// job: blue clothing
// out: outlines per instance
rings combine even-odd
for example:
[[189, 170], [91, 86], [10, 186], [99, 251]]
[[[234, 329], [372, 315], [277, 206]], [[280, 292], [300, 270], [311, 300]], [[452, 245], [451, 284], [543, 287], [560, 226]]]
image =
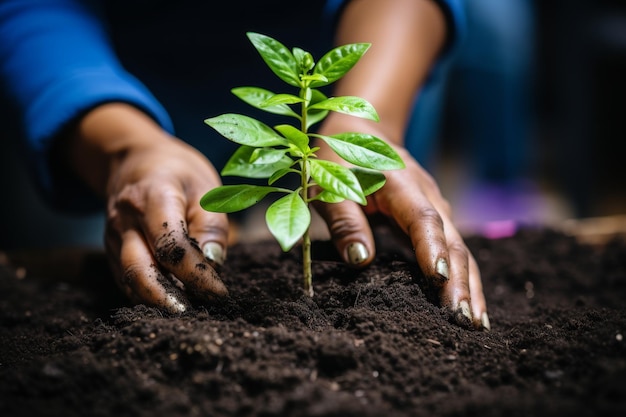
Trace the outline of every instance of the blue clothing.
[[4, 89], [15, 102], [22, 117], [22, 127], [29, 152], [44, 190], [50, 190], [54, 187], [53, 178], [49, 173], [48, 156], [52, 138], [74, 118], [103, 102], [118, 101], [131, 103], [152, 116], [166, 129], [173, 131], [167, 112], [143, 85], [120, 66], [110, 45], [105, 31], [97, 15], [93, 2], [69, 0], [18, 0], [0, 2], [0, 74]]
[[[182, 123], [177, 124], [171, 117], [174, 107], [181, 109], [178, 121], [191, 116], [184, 102], [185, 97], [193, 104], [213, 96], [197, 84], [183, 94], [178, 87], [168, 89], [154, 80], [162, 81], [163, 74], [153, 78], [139, 70], [131, 75], [117, 53], [133, 43], [119, 42], [114, 50], [103, 12], [104, 3], [90, 0], [4, 0], [0, 3], [0, 76], [3, 88], [17, 107], [22, 119], [24, 138], [38, 178], [43, 189], [57, 206], [80, 208], [88, 197], [70, 189], [51, 172], [48, 156], [54, 137], [73, 120], [98, 105], [107, 102], [126, 102], [138, 107], [154, 118], [165, 129], [187, 140]], [[464, 27], [462, 0], [439, 0], [451, 25], [450, 47], [457, 44]], [[142, 14], [128, 26], [138, 26], [155, 9], [169, 10], [187, 2], [162, 2], [156, 1], [138, 5]], [[169, 57], [159, 56], [159, 50], [169, 38], [164, 37], [145, 46], [155, 48], [156, 61], [153, 68], [167, 62]], [[248, 62], [239, 69], [229, 69], [227, 76], [248, 73]], [[330, 0], [326, 12], [335, 13], [342, 2]], [[169, 91], [175, 98], [174, 105], [168, 108], [165, 97]], [[218, 79], [220, 89], [228, 90], [234, 85]], [[181, 84], [186, 75], [184, 71], [174, 76]], [[135, 27], [130, 34], [142, 36], [145, 32]], [[250, 16], [250, 22], [261, 20], [256, 12]], [[193, 121], [202, 127], [201, 116], [197, 115]], [[293, 26], [293, 33], [305, 32], [298, 26]], [[194, 13], [205, 19], [210, 19], [210, 14]], [[228, 22], [229, 27], [240, 22], [241, 12], [235, 22]], [[160, 30], [160, 34], [171, 32], [175, 37], [175, 30]], [[195, 66], [187, 65], [188, 70], [192, 73]], [[131, 7], [132, 2], [126, 2], [122, 7]], [[207, 68], [217, 69], [211, 61]], [[130, 67], [135, 66], [130, 53]], [[174, 19], [173, 15], [165, 14], [166, 18]], [[277, 26], [271, 20], [268, 27]], [[240, 29], [242, 33], [254, 27]], [[201, 55], [203, 51], [198, 49], [195, 55]], [[277, 2], [279, 10], [285, 6]], [[246, 5], [246, 9], [260, 6]], [[198, 38], [190, 36], [186, 41]], [[59, 193], [65, 187], [68, 191]]]

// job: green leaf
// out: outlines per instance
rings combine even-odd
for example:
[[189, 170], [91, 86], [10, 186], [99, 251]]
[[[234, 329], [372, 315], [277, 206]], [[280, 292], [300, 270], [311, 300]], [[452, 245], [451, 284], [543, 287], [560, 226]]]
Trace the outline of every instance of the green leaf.
[[281, 149], [267, 148], [255, 148], [251, 154], [249, 162], [253, 164], [271, 164], [275, 163], [279, 161], [286, 155], [287, 149], [285, 148]]
[[377, 113], [373, 106], [367, 101], [359, 97], [349, 96], [344, 96], [340, 97], [333, 97], [310, 106], [313, 109], [321, 109], [334, 111], [374, 121], [378, 122], [379, 118]]
[[239, 147], [229, 159], [222, 170], [220, 175], [227, 176], [238, 176], [248, 178], [269, 178], [277, 171], [291, 166], [294, 161], [283, 153], [281, 158], [272, 162], [263, 162], [258, 159], [252, 162], [254, 151], [260, 148], [256, 148], [243, 145]]
[[365, 196], [357, 178], [348, 168], [333, 162], [324, 160], [310, 159], [310, 172], [312, 177], [322, 189], [327, 190], [337, 195], [358, 203], [364, 205], [366, 204]]
[[310, 225], [311, 217], [308, 207], [297, 192], [292, 192], [272, 203], [266, 212], [266, 222], [270, 231], [285, 252], [291, 249], [303, 235]]
[[300, 172], [294, 169], [290, 168], [284, 168], [274, 172], [268, 180], [268, 184], [271, 185], [286, 175], [286, 174], [291, 173], [300, 174]]
[[314, 67], [315, 63], [312, 56], [309, 52], [303, 50], [303, 49], [296, 47], [295, 46], [292, 50], [294, 56], [300, 68], [302, 73], [306, 73]]
[[320, 74], [326, 77], [327, 81], [313, 81], [310, 86], [313, 87], [321, 87], [332, 83], [339, 79], [346, 73], [359, 61], [362, 56], [369, 48], [372, 45], [368, 43], [358, 43], [354, 44], [350, 44], [337, 47], [328, 52], [319, 60], [314, 69], [314, 74]]
[[314, 200], [317, 200], [328, 203], [338, 203], [346, 200], [345, 199], [345, 198], [337, 195], [327, 190], [322, 190], [320, 193], [315, 196]]
[[275, 187], [251, 185], [225, 185], [213, 189], [204, 194], [200, 201], [200, 205], [207, 211], [225, 213], [231, 213], [245, 209], [257, 203], [267, 195], [272, 192], [279, 192], [285, 190]]
[[404, 168], [404, 163], [401, 158], [390, 145], [378, 138], [372, 135], [360, 133], [343, 133], [331, 136], [315, 135], [323, 140], [341, 157], [352, 164], [366, 168], [381, 170], [398, 169]]
[[362, 189], [365, 196], [372, 194], [377, 191], [385, 185], [386, 179], [385, 175], [381, 172], [377, 170], [368, 169], [359, 167], [351, 167], [350, 169], [356, 177], [360, 184]]
[[299, 119], [301, 117], [296, 113], [287, 105], [279, 103], [269, 106], [267, 104], [268, 100], [277, 95], [268, 90], [256, 87], [239, 87], [231, 90], [232, 93], [246, 103], [258, 109], [271, 113], [295, 117]]
[[289, 94], [277, 94], [272, 97], [268, 98], [265, 102], [261, 103], [260, 104], [262, 108], [269, 107], [279, 104], [294, 104], [303, 102], [304, 100], [297, 96]]
[[309, 75], [304, 75], [300, 78], [304, 81], [313, 81], [326, 82], [328, 81], [326, 77], [321, 74], [311, 74]]
[[205, 120], [205, 123], [213, 128], [226, 138], [242, 145], [261, 147], [267, 146], [288, 145], [287, 141], [268, 126], [261, 122], [253, 118], [238, 114], [230, 113], [211, 118]]
[[[314, 124], [319, 122], [325, 118], [328, 114], [328, 110], [312, 109], [309, 107], [307, 110], [307, 115], [306, 124], [308, 129]], [[326, 100], [328, 98], [320, 91], [315, 89], [311, 89], [311, 97], [310, 104], [313, 105], [319, 102]]]
[[300, 87], [299, 70], [299, 65], [291, 51], [278, 41], [268, 36], [257, 33], [249, 32], [246, 34], [265, 62], [268, 66], [277, 76], [288, 84], [296, 87]]
[[275, 126], [275, 129], [283, 135], [288, 141], [296, 146], [300, 150], [304, 153], [306, 153], [310, 150], [309, 145], [309, 137], [304, 133], [298, 129], [290, 125], [281, 125]]

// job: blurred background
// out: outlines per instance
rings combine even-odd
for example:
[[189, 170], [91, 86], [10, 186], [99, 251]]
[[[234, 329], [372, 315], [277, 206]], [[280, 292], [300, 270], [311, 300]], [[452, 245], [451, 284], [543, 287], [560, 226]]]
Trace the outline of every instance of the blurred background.
[[[433, 96], [429, 124], [414, 118], [407, 135], [422, 139], [415, 141], [423, 157], [420, 162], [429, 169], [452, 204], [456, 221], [462, 232], [489, 234], [490, 225], [500, 225], [500, 235], [513, 225], [538, 224], [558, 227], [568, 220], [626, 215], [626, 76], [626, 0], [468, 0], [468, 38], [447, 70], [449, 75]], [[103, 213], [72, 215], [55, 212], [42, 201], [32, 183], [16, 140], [11, 109], [2, 105], [0, 115], [3, 127], [0, 140], [0, 185], [3, 197], [0, 206], [0, 249], [45, 248], [53, 245], [102, 247]], [[121, 31], [134, 29], [136, 15], [126, 13], [124, 21], [117, 22]], [[309, 37], [295, 37], [291, 45], [308, 45], [318, 34], [310, 32]], [[201, 120], [215, 112], [204, 107], [198, 114], [179, 112]], [[122, 51], [132, 52], [132, 45], [118, 44]], [[200, 90], [198, 98], [206, 97], [206, 92]], [[245, 59], [257, 59], [253, 54]]]

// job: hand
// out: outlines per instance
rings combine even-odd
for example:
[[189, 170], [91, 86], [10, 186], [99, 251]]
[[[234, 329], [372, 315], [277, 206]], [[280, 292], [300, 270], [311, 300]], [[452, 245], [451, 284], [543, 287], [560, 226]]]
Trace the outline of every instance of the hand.
[[167, 134], [149, 118], [138, 110], [124, 104], [111, 104], [92, 111], [79, 123], [69, 147], [70, 162], [79, 175], [107, 200], [107, 220], [105, 236], [105, 245], [118, 285], [131, 301], [160, 307], [173, 312], [184, 312], [189, 306], [189, 296], [204, 300], [227, 295], [227, 290], [216, 272], [216, 267], [223, 262], [227, 245], [228, 221], [224, 214], [210, 213], [203, 210], [199, 203], [201, 196], [208, 190], [221, 184], [218, 174], [206, 158], [189, 145]]
[[[457, 322], [490, 329], [479, 269], [476, 262], [450, 218], [450, 206], [442, 196], [434, 180], [404, 148], [395, 147], [405, 162], [406, 169], [386, 172], [387, 182], [380, 190], [368, 197], [367, 207], [361, 208], [358, 204], [348, 201], [336, 204], [315, 204], [316, 209], [327, 224], [332, 238], [339, 252], [346, 261], [355, 266], [365, 266], [373, 260], [375, 252], [373, 235], [366, 216], [379, 213], [392, 220], [404, 231], [411, 241], [417, 262], [425, 276], [439, 291], [440, 303], [454, 312]], [[323, 149], [318, 153], [325, 159], [334, 158]]]
[[[220, 184], [218, 176], [207, 160], [194, 149], [176, 139], [169, 138], [164, 141], [158, 141], [149, 148], [129, 153], [120, 164], [108, 187], [107, 222], [105, 237], [106, 249], [115, 271], [118, 285], [133, 302], [159, 306], [175, 312], [187, 310], [187, 298], [184, 292], [202, 300], [226, 295], [227, 291], [214, 268], [223, 262], [227, 239], [228, 224], [225, 215], [205, 212], [198, 204], [203, 193]], [[184, 291], [173, 283], [178, 281], [184, 285]]]

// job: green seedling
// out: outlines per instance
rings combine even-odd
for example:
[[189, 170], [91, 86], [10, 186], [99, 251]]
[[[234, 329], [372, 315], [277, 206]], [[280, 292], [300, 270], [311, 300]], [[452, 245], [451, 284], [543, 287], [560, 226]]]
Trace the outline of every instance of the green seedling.
[[[385, 177], [381, 170], [400, 169], [404, 167], [402, 159], [385, 141], [368, 134], [351, 132], [325, 136], [310, 132], [311, 127], [325, 118], [331, 110], [378, 122], [379, 118], [373, 106], [362, 98], [352, 96], [328, 97], [319, 89], [339, 80], [356, 64], [371, 45], [367, 43], [356, 43], [337, 47], [329, 51], [316, 63], [310, 53], [296, 47], [290, 50], [278, 41], [265, 35], [249, 32], [247, 36], [266, 64], [280, 79], [293, 88], [296, 94], [276, 93], [257, 87], [239, 87], [232, 90], [233, 94], [257, 109], [295, 119], [297, 125], [283, 124], [271, 127], [253, 118], [239, 114], [224, 114], [208, 119], [204, 122], [226, 138], [240, 145], [224, 166], [221, 175], [260, 179], [267, 179], [267, 185], [246, 184], [221, 186], [207, 192], [201, 199], [200, 204], [206, 211], [230, 213], [246, 209], [259, 202], [271, 193], [284, 194], [269, 205], [265, 215], [267, 226], [285, 253], [301, 241], [303, 260], [304, 291], [313, 296], [311, 265], [311, 241], [309, 233], [311, 221], [310, 203], [314, 201], [333, 203], [350, 200], [366, 206], [366, 196], [380, 189], [385, 184]], [[317, 158], [316, 153], [320, 148], [311, 144], [312, 139], [324, 141], [337, 155], [353, 166], [351, 168], [329, 161]], [[298, 175], [298, 186], [292, 189], [275, 186], [276, 182], [287, 175]]]

